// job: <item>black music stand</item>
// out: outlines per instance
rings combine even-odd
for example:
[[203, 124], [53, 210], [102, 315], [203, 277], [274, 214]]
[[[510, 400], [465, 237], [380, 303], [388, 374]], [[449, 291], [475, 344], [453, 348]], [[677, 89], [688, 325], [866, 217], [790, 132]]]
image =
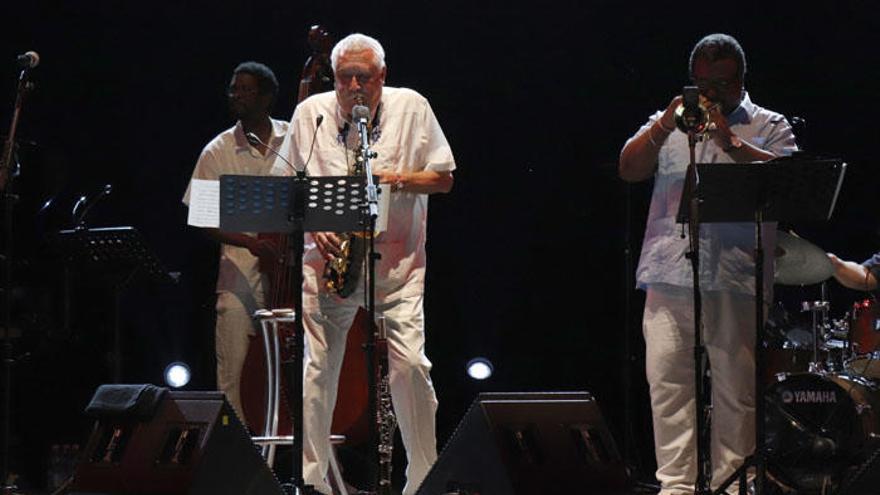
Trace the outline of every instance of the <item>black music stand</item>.
[[79, 268], [91, 273], [101, 275], [104, 282], [113, 288], [114, 298], [113, 327], [113, 364], [112, 376], [114, 383], [122, 383], [121, 295], [137, 275], [144, 275], [155, 281], [173, 281], [174, 277], [166, 271], [162, 263], [137, 229], [129, 226], [88, 229], [84, 228], [59, 231], [56, 240], [56, 245], [66, 263], [77, 263]]
[[[842, 184], [847, 164], [840, 160], [832, 159], [807, 160], [792, 158], [781, 158], [768, 162], [746, 163], [714, 163], [694, 165], [696, 188], [684, 187], [676, 222], [688, 224], [695, 215], [697, 227], [690, 230], [697, 233], [701, 223], [755, 222], [755, 353], [756, 359], [755, 386], [756, 450], [735, 473], [722, 483], [717, 493], [722, 493], [735, 479], [740, 478], [740, 494], [745, 494], [747, 468], [753, 465], [756, 469], [755, 495], [763, 495], [766, 476], [766, 460], [764, 430], [764, 359], [762, 351], [763, 305], [764, 287], [762, 223], [766, 221], [828, 221], [832, 215]], [[695, 350], [695, 363], [699, 379], [695, 385], [697, 392], [697, 415], [703, 414], [701, 371], [704, 348], [700, 347]], [[710, 434], [707, 429], [696, 433], [704, 439], [697, 446], [706, 445], [705, 436]], [[695, 298], [699, 290], [699, 277], [695, 277]], [[695, 338], [699, 339], [700, 328], [695, 328]], [[694, 209], [694, 193], [697, 200]]]
[[284, 177], [235, 175], [221, 175], [220, 180], [219, 226], [221, 231], [236, 232], [261, 232], [284, 233], [289, 235], [293, 263], [289, 265], [294, 297], [294, 335], [285, 342], [290, 357], [282, 363], [287, 383], [292, 425], [292, 469], [290, 493], [318, 493], [310, 486], [304, 484], [302, 461], [303, 443], [303, 369], [304, 331], [302, 317], [302, 300], [304, 237], [306, 231], [348, 232], [362, 230], [367, 225], [365, 184], [366, 176], [342, 176], [308, 177], [299, 171], [295, 177]]

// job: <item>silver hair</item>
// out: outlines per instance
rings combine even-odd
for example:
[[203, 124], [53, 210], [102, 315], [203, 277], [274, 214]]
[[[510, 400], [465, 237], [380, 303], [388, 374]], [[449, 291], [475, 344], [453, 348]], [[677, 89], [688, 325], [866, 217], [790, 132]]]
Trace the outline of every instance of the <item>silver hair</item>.
[[331, 64], [334, 71], [336, 70], [339, 57], [344, 53], [351, 52], [370, 50], [375, 54], [379, 69], [385, 68], [385, 52], [379, 41], [369, 36], [359, 33], [355, 33], [347, 36], [338, 42], [331, 51]]

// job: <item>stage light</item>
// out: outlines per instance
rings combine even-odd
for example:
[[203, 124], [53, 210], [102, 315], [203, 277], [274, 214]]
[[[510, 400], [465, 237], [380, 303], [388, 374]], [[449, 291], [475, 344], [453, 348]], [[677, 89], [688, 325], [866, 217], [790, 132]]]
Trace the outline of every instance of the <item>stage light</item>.
[[467, 364], [467, 372], [470, 377], [476, 380], [484, 380], [490, 377], [493, 373], [494, 369], [492, 364], [488, 359], [481, 357], [477, 357], [470, 360]]
[[173, 362], [167, 366], [164, 373], [166, 384], [173, 388], [179, 388], [188, 384], [190, 380], [191, 376], [190, 368], [184, 362]]

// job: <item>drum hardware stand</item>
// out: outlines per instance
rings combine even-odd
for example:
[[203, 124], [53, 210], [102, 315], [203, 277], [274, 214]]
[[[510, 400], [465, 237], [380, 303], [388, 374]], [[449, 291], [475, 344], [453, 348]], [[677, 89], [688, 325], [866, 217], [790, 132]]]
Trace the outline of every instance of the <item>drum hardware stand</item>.
[[15, 151], [15, 137], [25, 97], [35, 86], [29, 79], [30, 69], [36, 64], [24, 66], [19, 75], [13, 113], [0, 160], [0, 192], [2, 192], [4, 213], [3, 285], [2, 322], [3, 326], [2, 347], [3, 397], [2, 415], [0, 455], [1, 459], [0, 464], [0, 489], [4, 495], [16, 492], [17, 487], [10, 482], [10, 446], [12, 402], [12, 373], [16, 360], [13, 348], [11, 330], [12, 318], [13, 276], [14, 263], [13, 220], [13, 211], [15, 204], [19, 199], [13, 188], [14, 180], [19, 175], [20, 167]]
[[[783, 221], [828, 220], [833, 212], [847, 165], [839, 160], [809, 160], [777, 159], [771, 163], [693, 164], [693, 187], [685, 187], [677, 217], [679, 223], [699, 224], [693, 217], [693, 209], [686, 206], [699, 202], [702, 223], [743, 222], [752, 217], [755, 227], [755, 415], [755, 450], [733, 474], [721, 484], [715, 493], [721, 494], [739, 478], [739, 494], [747, 494], [747, 470], [753, 466], [756, 471], [754, 494], [761, 495], [765, 493], [767, 459], [764, 418], [764, 378], [765, 362], [762, 346], [764, 283], [764, 257], [762, 223], [770, 221]], [[708, 479], [698, 472], [698, 481]], [[699, 484], [696, 492], [702, 493]], [[702, 445], [698, 436], [698, 448]]]
[[[289, 277], [294, 297], [293, 319], [294, 332], [282, 345], [286, 346], [288, 356], [280, 365], [286, 377], [287, 393], [289, 399], [292, 430], [292, 467], [291, 480], [285, 487], [289, 494], [317, 494], [313, 486], [304, 484], [302, 459], [303, 445], [303, 353], [305, 345], [305, 336], [302, 318], [302, 305], [303, 263], [305, 232], [327, 231], [332, 232], [350, 232], [362, 229], [364, 205], [358, 194], [364, 189], [365, 178], [361, 176], [341, 176], [307, 177], [304, 171], [298, 171], [294, 177], [227, 175], [220, 176], [219, 230], [230, 232], [267, 232], [288, 234], [293, 263], [289, 263]], [[342, 207], [335, 207], [335, 203], [345, 203]]]
[[813, 344], [812, 349], [812, 359], [808, 366], [809, 373], [823, 373], [831, 370], [828, 362], [822, 362], [819, 358], [819, 342], [825, 338], [825, 332], [822, 330], [828, 328], [829, 303], [826, 296], [826, 285], [823, 281], [821, 285], [821, 296], [819, 301], [808, 301], [802, 302], [801, 306], [802, 312], [810, 311], [811, 315]]

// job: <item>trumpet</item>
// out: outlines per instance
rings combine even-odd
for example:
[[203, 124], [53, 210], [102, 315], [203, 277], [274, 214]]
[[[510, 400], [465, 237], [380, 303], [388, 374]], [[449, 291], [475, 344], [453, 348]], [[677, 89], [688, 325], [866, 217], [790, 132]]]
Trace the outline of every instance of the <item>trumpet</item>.
[[686, 133], [692, 131], [696, 134], [702, 134], [708, 132], [714, 131], [716, 127], [714, 122], [711, 122], [710, 113], [720, 108], [721, 103], [716, 103], [706, 106], [699, 102], [695, 107], [694, 111], [686, 111], [685, 104], [679, 105], [675, 112], [675, 119], [676, 125], [681, 131]]
[[721, 103], [716, 103], [708, 106], [703, 103], [707, 100], [701, 96], [700, 91], [698, 86], [684, 86], [682, 91], [683, 101], [675, 111], [675, 118], [676, 126], [683, 132], [688, 133], [692, 132], [698, 135], [715, 130], [715, 126], [710, 119], [710, 113], [718, 109]]

